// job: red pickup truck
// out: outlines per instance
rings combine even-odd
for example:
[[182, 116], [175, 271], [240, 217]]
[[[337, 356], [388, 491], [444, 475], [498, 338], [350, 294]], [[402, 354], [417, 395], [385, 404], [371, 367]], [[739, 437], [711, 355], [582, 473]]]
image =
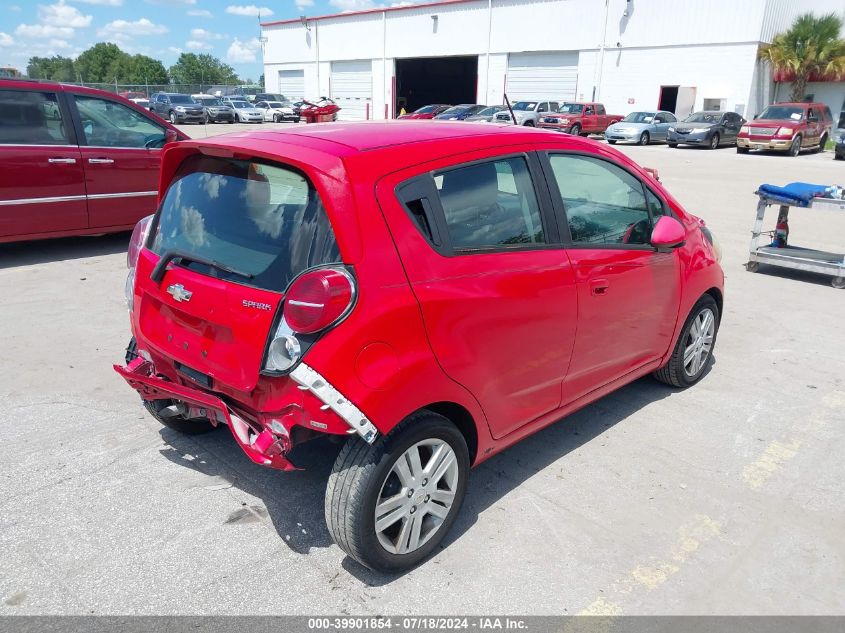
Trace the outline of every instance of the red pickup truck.
[[607, 114], [603, 104], [591, 102], [562, 103], [557, 113], [550, 113], [539, 120], [538, 127], [557, 130], [575, 135], [602, 134], [608, 126], [621, 120], [624, 116]]

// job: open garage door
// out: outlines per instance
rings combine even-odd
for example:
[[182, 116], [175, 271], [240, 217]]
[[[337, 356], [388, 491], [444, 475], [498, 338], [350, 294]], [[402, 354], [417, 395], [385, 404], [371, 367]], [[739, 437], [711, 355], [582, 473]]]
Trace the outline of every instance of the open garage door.
[[341, 109], [338, 115], [338, 120], [365, 120], [368, 116], [372, 119], [372, 60], [354, 60], [356, 61], [331, 62], [331, 97]]
[[423, 106], [431, 104], [451, 104], [476, 103], [478, 87], [478, 56], [447, 56], [447, 57], [395, 59], [396, 85], [396, 100], [394, 113], [398, 114], [403, 108], [409, 113]]
[[519, 53], [509, 53], [506, 83], [506, 93], [511, 102], [533, 99], [549, 99], [561, 101], [572, 101], [576, 99], [578, 74], [578, 51], [568, 51], [566, 52]]
[[279, 88], [278, 92], [293, 101], [297, 101], [303, 99], [305, 90], [304, 73], [303, 69], [295, 70], [279, 70]]

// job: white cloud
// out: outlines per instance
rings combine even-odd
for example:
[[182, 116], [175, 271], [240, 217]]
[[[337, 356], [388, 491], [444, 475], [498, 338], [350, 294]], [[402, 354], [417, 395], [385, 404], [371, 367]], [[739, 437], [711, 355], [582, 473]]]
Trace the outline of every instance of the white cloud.
[[195, 40], [209, 40], [214, 39], [218, 40], [222, 39], [226, 39], [226, 36], [216, 33], [211, 32], [204, 29], [199, 28], [195, 28], [191, 30], [191, 38]]
[[314, 6], [314, 0], [295, 0], [296, 7], [299, 9], [302, 9], [306, 7]]
[[14, 42], [13, 38], [8, 34], [4, 32], [0, 32], [0, 46], [13, 46]]
[[124, 0], [69, 0], [72, 2], [82, 3], [92, 5], [111, 6], [115, 7], [122, 6]]
[[18, 5], [11, 5], [7, 8], [11, 11], [14, 12], [21, 12], [22, 10], [22, 8]]
[[372, 0], [330, 0], [329, 4], [342, 10], [343, 11], [354, 11], [370, 9], [376, 6]]
[[226, 7], [225, 12], [229, 14], [235, 15], [252, 17], [265, 16], [270, 16], [274, 13], [270, 8], [264, 7], [258, 7], [254, 5], [230, 5]]
[[212, 18], [213, 16], [211, 12], [207, 10], [201, 9], [193, 9], [186, 12], [188, 16], [199, 17]]
[[58, 3], [51, 5], [39, 5], [38, 9], [39, 21], [43, 24], [51, 26], [77, 28], [83, 28], [89, 26], [93, 18], [91, 15], [84, 15], [75, 7], [64, 3], [64, 0], [60, 0]]
[[183, 51], [184, 50], [178, 47], [170, 46], [168, 48], [167, 46], [167, 51], [177, 56], [182, 54]]
[[206, 42], [194, 40], [188, 40], [185, 45], [187, 49], [192, 50], [212, 50], [213, 46]]
[[235, 38], [227, 52], [227, 61], [234, 63], [244, 63], [255, 62], [257, 57], [257, 53], [260, 49], [260, 42], [256, 37], [245, 41]]
[[196, 0], [145, 0], [151, 4], [161, 5], [176, 6], [192, 6], [196, 4]]
[[154, 35], [166, 33], [168, 30], [165, 26], [156, 24], [145, 18], [141, 18], [135, 21], [120, 20], [115, 20], [107, 24], [96, 33], [100, 36], [120, 40], [125, 40], [134, 36], [141, 35]]
[[21, 24], [16, 28], [15, 33], [20, 36], [31, 38], [45, 39], [56, 38], [68, 39], [73, 37], [75, 33], [75, 29], [68, 27], [62, 27], [40, 24], [31, 25], [25, 24]]

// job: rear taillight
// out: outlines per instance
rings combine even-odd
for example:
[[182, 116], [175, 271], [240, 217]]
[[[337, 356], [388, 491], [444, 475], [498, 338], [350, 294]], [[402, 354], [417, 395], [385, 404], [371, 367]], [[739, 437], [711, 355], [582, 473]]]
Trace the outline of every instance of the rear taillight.
[[307, 272], [293, 281], [286, 294], [283, 313], [285, 320], [293, 331], [302, 334], [312, 334], [330, 327], [348, 312], [354, 299], [355, 289], [353, 279], [345, 270], [333, 268], [324, 268]]
[[135, 268], [137, 264], [141, 250], [146, 242], [153, 215], [142, 218], [134, 228], [128, 245], [127, 254], [127, 265], [129, 272], [125, 285], [125, 296], [129, 310], [132, 311], [133, 307], [135, 274]]
[[291, 283], [285, 295], [282, 316], [267, 349], [265, 370], [272, 372], [285, 372], [298, 362], [315, 338], [311, 336], [329, 328], [341, 321], [351, 310], [355, 302], [356, 286], [351, 274], [340, 268], [320, 268], [302, 274]]
[[127, 267], [131, 269], [136, 266], [139, 256], [148, 235], [150, 224], [153, 216], [151, 215], [143, 218], [135, 225], [129, 243], [127, 253]]

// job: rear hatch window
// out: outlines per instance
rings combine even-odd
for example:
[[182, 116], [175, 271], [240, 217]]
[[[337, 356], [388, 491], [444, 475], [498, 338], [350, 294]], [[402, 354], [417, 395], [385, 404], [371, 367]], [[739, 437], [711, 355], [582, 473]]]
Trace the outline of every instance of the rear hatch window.
[[175, 249], [217, 265], [213, 266], [184, 259], [182, 265], [201, 273], [266, 290], [281, 292], [300, 272], [316, 265], [341, 261], [338, 246], [323, 204], [315, 188], [300, 172], [279, 165], [198, 155], [188, 158], [179, 169], [163, 200], [151, 247], [152, 251], [161, 256]]

